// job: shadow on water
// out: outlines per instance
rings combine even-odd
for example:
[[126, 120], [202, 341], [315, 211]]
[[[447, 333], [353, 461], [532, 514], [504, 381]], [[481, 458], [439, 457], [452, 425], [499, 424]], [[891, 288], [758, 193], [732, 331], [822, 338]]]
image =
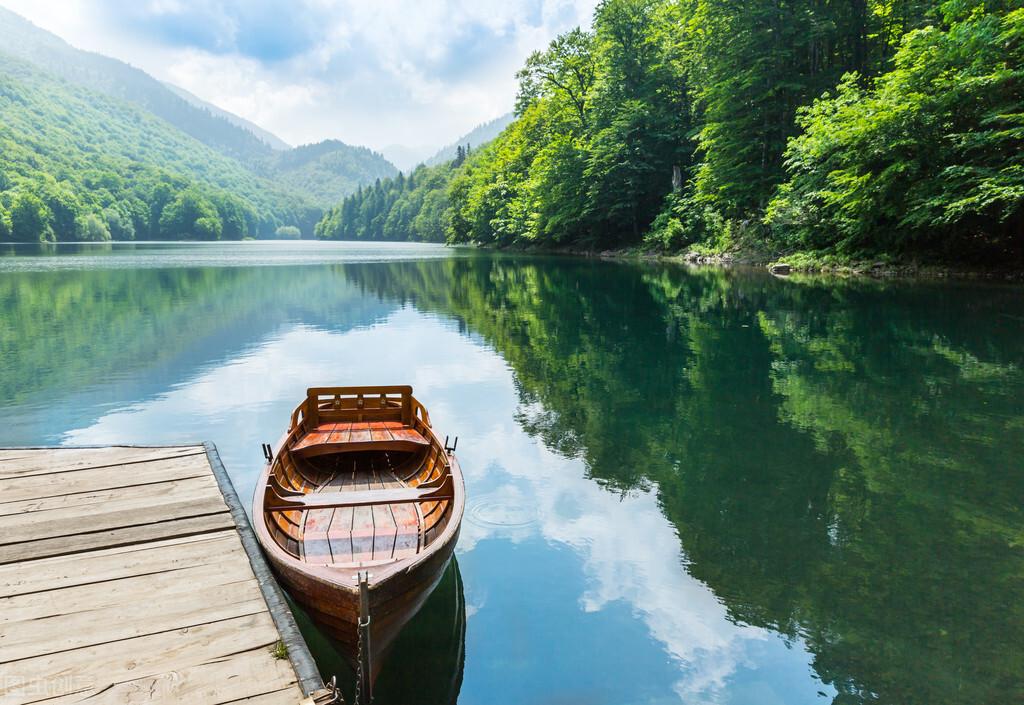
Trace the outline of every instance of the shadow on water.
[[[466, 607], [462, 580], [457, 559], [453, 557], [437, 586], [418, 613], [403, 629], [387, 654], [383, 668], [374, 688], [374, 702], [378, 705], [452, 705], [457, 702], [462, 684], [465, 659]], [[336, 676], [348, 702], [354, 702], [355, 675], [347, 660], [341, 655], [342, 649], [297, 606], [291, 602], [299, 626], [326, 682]]]

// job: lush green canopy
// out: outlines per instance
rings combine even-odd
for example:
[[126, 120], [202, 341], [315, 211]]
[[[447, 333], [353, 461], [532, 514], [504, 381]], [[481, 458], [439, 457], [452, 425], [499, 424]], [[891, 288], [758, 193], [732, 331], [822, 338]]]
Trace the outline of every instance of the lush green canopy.
[[[528, 244], [609, 247], [643, 244], [657, 248], [757, 246], [783, 252], [798, 249], [838, 251], [846, 255], [892, 254], [1005, 260], [1024, 256], [1024, 115], [1022, 15], [1020, 0], [859, 0], [852, 2], [753, 0], [605, 0], [598, 6], [592, 31], [572, 30], [529, 57], [518, 77], [517, 119], [493, 142], [431, 175], [428, 197], [421, 177], [415, 199], [384, 196], [410, 190], [395, 179], [353, 196], [327, 216], [316, 232], [327, 238], [441, 239], [499, 245]], [[430, 209], [428, 230], [405, 228], [424, 207]]]

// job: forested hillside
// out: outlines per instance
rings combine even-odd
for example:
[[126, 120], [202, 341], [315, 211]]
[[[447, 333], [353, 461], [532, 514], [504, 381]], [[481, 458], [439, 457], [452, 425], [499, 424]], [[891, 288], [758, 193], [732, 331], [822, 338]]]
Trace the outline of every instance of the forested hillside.
[[365, 147], [355, 147], [336, 140], [326, 140], [318, 143], [300, 146], [286, 151], [280, 151], [262, 159], [256, 169], [268, 178], [305, 196], [317, 206], [327, 208], [337, 202], [338, 198], [354, 192], [361, 186], [385, 178], [396, 176], [399, 170], [381, 155]]
[[288, 150], [292, 147], [274, 134], [247, 120], [222, 109], [217, 106], [207, 102], [185, 89], [170, 83], [164, 82], [163, 84], [166, 88], [194, 106], [201, 108], [218, 117], [222, 118], [239, 127], [250, 132], [273, 149], [279, 151]]
[[[780, 253], [802, 250], [851, 257], [885, 255], [1006, 261], [1024, 256], [1024, 15], [1020, 0], [862, 0], [842, 3], [714, 0], [604, 0], [596, 11], [593, 31], [572, 30], [529, 58], [519, 75], [516, 120], [496, 140], [458, 164], [414, 177], [414, 191], [429, 181], [437, 186], [413, 198], [407, 182], [388, 181], [362, 191], [329, 212], [316, 230], [321, 237], [418, 238], [500, 245], [532, 244], [595, 248], [642, 245], [671, 251], [752, 248]], [[416, 222], [423, 203], [431, 210], [422, 228], [400, 232], [387, 223]]]
[[69, 82], [130, 103], [165, 120], [172, 125], [221, 153], [240, 159], [255, 159], [269, 154], [272, 148], [263, 139], [223, 117], [190, 102], [145, 72], [113, 58], [74, 48], [55, 35], [41, 29], [14, 13], [0, 7], [0, 52], [22, 59]]
[[170, 238], [310, 237], [323, 209], [375, 179], [398, 173], [380, 154], [332, 140], [292, 150], [270, 133], [116, 59], [77, 49], [15, 14], [0, 7], [0, 137], [5, 147], [0, 155], [0, 239], [47, 240]]
[[279, 188], [234, 161], [132, 105], [63, 81], [24, 62], [0, 53], [0, 241], [141, 239], [154, 238], [237, 239], [246, 236], [272, 237], [280, 226], [310, 233], [321, 212], [296, 194]]
[[452, 176], [466, 160], [466, 153], [460, 145], [455, 160], [430, 167], [420, 165], [407, 176], [401, 173], [395, 178], [376, 181], [373, 186], [361, 188], [326, 213], [315, 229], [316, 236], [322, 239], [416, 241], [444, 242], [450, 206], [447, 193]]

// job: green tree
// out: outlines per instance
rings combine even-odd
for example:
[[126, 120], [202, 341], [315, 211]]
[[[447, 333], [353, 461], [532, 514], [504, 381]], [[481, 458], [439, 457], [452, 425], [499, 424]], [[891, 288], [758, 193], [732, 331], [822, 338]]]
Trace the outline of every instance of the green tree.
[[18, 242], [41, 242], [54, 241], [55, 238], [51, 223], [52, 215], [44, 202], [31, 192], [19, 192], [14, 198], [10, 214], [12, 239]]
[[173, 239], [189, 239], [212, 240], [219, 239], [222, 231], [221, 222], [216, 208], [199, 190], [191, 188], [183, 191], [163, 209], [160, 219], [160, 233], [162, 237]]
[[301, 238], [301, 232], [296, 226], [279, 226], [275, 232], [275, 238], [280, 239], [293, 240], [297, 240]]
[[552, 41], [546, 50], [533, 52], [527, 59], [524, 67], [516, 75], [519, 85], [516, 101], [516, 114], [520, 116], [533, 104], [543, 96], [552, 92], [558, 92], [571, 104], [579, 122], [579, 127], [585, 128], [589, 94], [594, 83], [596, 70], [592, 53], [593, 35], [576, 27]]
[[58, 240], [65, 240], [69, 241], [80, 239], [79, 227], [83, 213], [83, 207], [71, 186], [67, 181], [57, 182], [47, 174], [36, 193], [46, 205], [51, 215], [51, 226]]
[[103, 242], [111, 240], [111, 234], [104, 219], [95, 213], [88, 213], [79, 217], [76, 226], [76, 230], [79, 240], [87, 242]]
[[103, 209], [103, 217], [112, 239], [120, 241], [134, 240], [136, 229], [130, 211], [130, 206], [124, 203], [120, 203]]
[[1005, 14], [968, 9], [957, 17], [958, 3], [949, 3], [948, 29], [930, 27], [907, 34], [895, 58], [894, 68], [865, 89], [854, 74], [847, 77], [834, 96], [826, 96], [802, 112], [799, 121], [804, 133], [793, 140], [787, 153], [791, 177], [774, 200], [767, 216], [783, 238], [805, 247], [838, 249], [847, 252], [929, 252], [949, 257], [1024, 257], [1024, 15], [1024, 8]]
[[12, 236], [12, 228], [9, 214], [1, 202], [0, 204], [0, 242], [2, 242], [10, 240]]

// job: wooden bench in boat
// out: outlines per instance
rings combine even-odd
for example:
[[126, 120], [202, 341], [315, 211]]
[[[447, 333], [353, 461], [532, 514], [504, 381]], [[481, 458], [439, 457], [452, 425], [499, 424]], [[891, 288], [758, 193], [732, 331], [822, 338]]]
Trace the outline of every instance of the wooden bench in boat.
[[439, 485], [427, 485], [394, 489], [363, 490], [355, 491], [306, 493], [272, 490], [274, 497], [264, 505], [266, 510], [273, 511], [286, 511], [398, 504], [403, 504], [451, 499], [453, 495], [452, 479], [450, 475]]
[[377, 450], [414, 451], [430, 445], [421, 433], [399, 421], [365, 421], [361, 422], [322, 422], [313, 430], [305, 434], [291, 449], [297, 456], [308, 457], [343, 452], [373, 449]]

